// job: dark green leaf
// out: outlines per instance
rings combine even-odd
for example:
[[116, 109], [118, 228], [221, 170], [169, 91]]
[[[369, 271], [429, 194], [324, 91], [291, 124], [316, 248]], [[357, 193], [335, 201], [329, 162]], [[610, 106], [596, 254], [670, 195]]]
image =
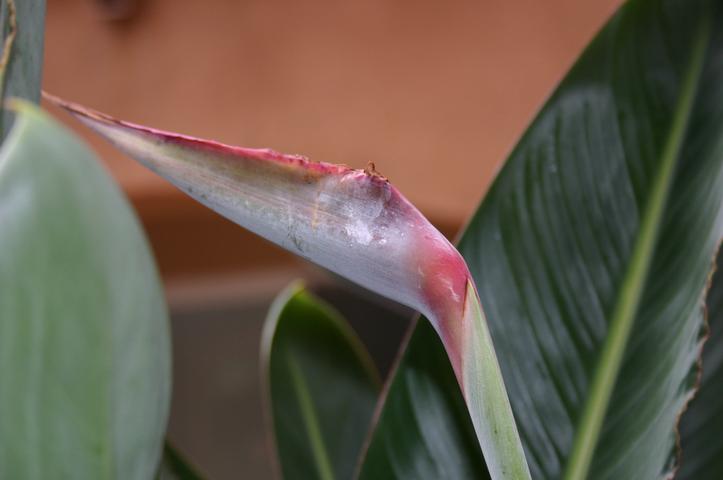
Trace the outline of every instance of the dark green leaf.
[[426, 320], [419, 320], [405, 350], [388, 393], [361, 471], [360, 478], [371, 480], [386, 478], [415, 479], [480, 479], [489, 478], [471, 421], [452, 369], [446, 358], [444, 349], [435, 331]]
[[24, 103], [11, 133], [0, 152], [0, 479], [149, 479], [155, 474], [161, 452], [170, 399], [170, 353], [167, 314], [162, 290], [150, 251], [138, 222], [122, 194], [84, 145], [34, 106]]
[[[10, 52], [9, 61], [5, 69], [2, 99], [17, 97], [38, 103], [40, 96], [43, 60], [44, 36], [45, 0], [15, 0], [17, 33]], [[0, 7], [0, 22], [3, 42], [10, 31], [10, 27], [7, 0], [1, 0]], [[0, 139], [4, 139], [12, 126], [13, 113], [4, 109], [3, 113], [0, 117]], [[0, 42], [0, 50], [4, 43]]]
[[723, 252], [719, 252], [716, 273], [713, 278], [706, 302], [710, 335], [705, 343], [702, 358], [702, 373], [700, 389], [682, 417], [680, 429], [682, 452], [682, 462], [677, 477], [683, 480], [718, 480], [723, 478]]
[[347, 479], [351, 477], [371, 419], [380, 388], [378, 375], [366, 351], [342, 317], [298, 285], [293, 285], [277, 299], [269, 315], [265, 328], [262, 349], [262, 362], [264, 369], [265, 390], [269, 397], [272, 428], [283, 477], [287, 479]]
[[[680, 0], [635, 0], [627, 2], [595, 39], [541, 111], [508, 160], [467, 229], [460, 246], [478, 286], [527, 455], [533, 478], [657, 478], [673, 468], [676, 418], [692, 390], [702, 319], [699, 303], [721, 229], [723, 194], [723, 26], [720, 2]], [[381, 461], [371, 456], [386, 421], [413, 428], [425, 411], [386, 413], [397, 402], [389, 395], [365, 462]], [[407, 445], [396, 449], [411, 464], [429, 440], [410, 437]], [[411, 343], [408, 348], [433, 351], [430, 340]], [[390, 390], [403, 381], [405, 371], [397, 371]], [[428, 411], [455, 408], [448, 401]], [[398, 387], [399, 395], [410, 394], [408, 388]], [[442, 384], [428, 387], [444, 391]], [[435, 362], [446, 363], [443, 354]]]
[[157, 477], [158, 480], [202, 480], [203, 478], [197, 471], [177, 449], [167, 441], [165, 445], [162, 459]]

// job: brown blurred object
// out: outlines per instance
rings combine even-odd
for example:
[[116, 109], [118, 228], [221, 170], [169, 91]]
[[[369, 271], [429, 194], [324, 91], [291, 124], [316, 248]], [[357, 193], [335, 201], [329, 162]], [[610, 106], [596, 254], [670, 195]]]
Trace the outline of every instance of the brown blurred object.
[[[95, 0], [48, 0], [44, 88], [50, 92], [131, 121], [244, 146], [267, 147], [364, 169], [370, 160], [422, 210], [445, 229], [452, 231], [473, 211], [494, 172], [546, 96], [620, 0], [585, 2], [571, 0], [455, 1], [451, 2], [374, 0], [360, 2], [244, 0], [145, 0], [130, 22], [101, 22]], [[189, 201], [159, 178], [124, 157], [61, 115], [95, 146], [138, 209], [149, 232], [165, 276], [246, 268], [250, 264], [287, 261], [289, 257]], [[114, 0], [105, 3], [121, 5], [135, 2]]]
[[119, 21], [130, 20], [137, 11], [141, 0], [94, 0], [97, 8], [104, 19], [115, 21]]

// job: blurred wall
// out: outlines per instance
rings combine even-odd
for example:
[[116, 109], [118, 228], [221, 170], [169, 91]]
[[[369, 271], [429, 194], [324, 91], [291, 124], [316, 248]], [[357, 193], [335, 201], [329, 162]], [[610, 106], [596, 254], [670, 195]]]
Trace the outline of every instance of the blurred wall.
[[[495, 170], [550, 91], [619, 0], [584, 2], [573, 0], [453, 1], [367, 0], [363, 1], [183, 0], [48, 0], [44, 89], [134, 122], [245, 146], [267, 147], [361, 168], [370, 160], [434, 221], [452, 233], [474, 209]], [[250, 267], [288, 261], [288, 257], [191, 203], [161, 180], [96, 140], [90, 139], [137, 206], [153, 242], [165, 276]], [[107, 20], [100, 5], [118, 5], [137, 3], [135, 11], [123, 20]]]

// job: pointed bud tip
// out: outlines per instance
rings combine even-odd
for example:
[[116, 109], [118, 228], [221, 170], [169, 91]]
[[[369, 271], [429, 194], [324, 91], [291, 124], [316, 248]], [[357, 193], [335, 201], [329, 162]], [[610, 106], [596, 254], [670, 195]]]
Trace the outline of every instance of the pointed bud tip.
[[118, 119], [112, 116], [70, 101], [61, 98], [43, 90], [42, 97], [47, 101], [61, 108], [94, 130], [99, 133], [98, 123], [108, 126], [147, 134], [163, 142], [175, 143], [185, 147], [204, 149], [221, 153], [244, 157], [296, 165], [314, 172], [324, 174], [344, 174], [354, 172], [362, 173], [380, 182], [388, 182], [387, 178], [382, 175], [377, 171], [373, 162], [369, 162], [365, 169], [355, 169], [343, 164], [336, 164], [312, 160], [307, 156], [299, 154], [285, 154], [269, 148], [252, 148], [235, 146], [215, 141], [153, 128]]

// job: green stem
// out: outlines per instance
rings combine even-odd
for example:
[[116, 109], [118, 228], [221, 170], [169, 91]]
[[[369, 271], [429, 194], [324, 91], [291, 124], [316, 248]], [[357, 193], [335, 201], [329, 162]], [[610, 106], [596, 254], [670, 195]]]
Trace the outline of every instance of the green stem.
[[2, 54], [0, 57], [0, 95], [4, 96], [4, 82], [6, 73], [10, 60], [12, 49], [17, 32], [17, 27], [16, 10], [14, 0], [6, 0], [8, 11], [8, 18], [9, 30], [4, 42]]
[[464, 313], [464, 323], [470, 330], [466, 336], [462, 364], [462, 370], [464, 393], [472, 418], [473, 424], [483, 451], [490, 475], [493, 480], [504, 479], [522, 480], [531, 478], [529, 470], [497, 358], [494, 349], [491, 336], [480, 304], [480, 300], [472, 283], [468, 281]]

